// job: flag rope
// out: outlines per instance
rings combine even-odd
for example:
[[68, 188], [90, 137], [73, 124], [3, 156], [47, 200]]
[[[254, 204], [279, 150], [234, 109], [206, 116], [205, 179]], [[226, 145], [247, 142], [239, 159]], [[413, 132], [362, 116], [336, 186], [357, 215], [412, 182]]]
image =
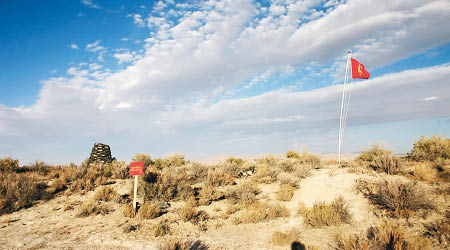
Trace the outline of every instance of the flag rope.
[[351, 52], [349, 51], [348, 53], [346, 67], [344, 79], [344, 85], [342, 95], [341, 107], [340, 114], [340, 121], [338, 137], [338, 162], [339, 166], [341, 162], [341, 146], [343, 134], [343, 121], [344, 105], [346, 89], [346, 84], [348, 80], [349, 65], [349, 61], [351, 56]]

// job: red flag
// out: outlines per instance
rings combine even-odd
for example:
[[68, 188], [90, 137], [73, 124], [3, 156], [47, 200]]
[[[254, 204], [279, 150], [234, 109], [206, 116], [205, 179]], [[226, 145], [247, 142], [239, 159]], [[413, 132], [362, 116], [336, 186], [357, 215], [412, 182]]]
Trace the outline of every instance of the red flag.
[[363, 79], [367, 79], [370, 77], [370, 73], [369, 72], [365, 70], [364, 65], [363, 65], [355, 59], [351, 58], [352, 68], [352, 77], [353, 79], [358, 78]]

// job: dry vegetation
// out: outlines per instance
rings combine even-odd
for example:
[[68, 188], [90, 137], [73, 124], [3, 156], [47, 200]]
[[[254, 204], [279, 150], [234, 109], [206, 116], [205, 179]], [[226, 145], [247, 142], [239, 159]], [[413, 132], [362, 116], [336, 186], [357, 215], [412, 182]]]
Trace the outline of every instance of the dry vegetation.
[[[353, 160], [348, 160], [340, 167], [332, 160], [323, 160], [318, 156], [303, 152], [288, 151], [285, 156], [267, 156], [252, 160], [232, 158], [211, 166], [189, 161], [178, 153], [159, 159], [153, 159], [147, 154], [136, 154], [132, 161], [144, 161], [145, 168], [144, 175], [139, 179], [139, 203], [137, 211], [131, 205], [132, 187], [121, 188], [117, 183], [129, 178], [127, 164], [123, 161], [110, 164], [86, 166], [87, 160], [77, 166], [73, 164], [66, 166], [51, 166], [39, 161], [27, 166], [19, 166], [19, 161], [9, 158], [0, 159], [0, 215], [8, 216], [26, 208], [49, 203], [59, 197], [67, 197], [67, 204], [54, 205], [53, 210], [59, 212], [61, 216], [70, 216], [70, 220], [86, 220], [86, 224], [98, 217], [113, 221], [125, 239], [136, 237], [155, 243], [161, 249], [259, 249], [263, 246], [273, 249], [285, 249], [289, 245], [294, 249], [388, 249], [448, 249], [450, 245], [450, 143], [448, 139], [434, 136], [430, 138], [423, 137], [414, 144], [413, 150], [403, 158], [379, 145], [374, 145]], [[331, 176], [347, 174], [348, 180], [356, 183], [353, 197], [361, 197], [359, 201], [335, 196], [327, 202], [321, 200], [305, 205], [303, 196], [316, 190], [305, 190], [304, 182], [316, 176]], [[359, 209], [366, 209], [366, 215], [373, 216], [360, 224], [361, 218], [353, 213]], [[8, 228], [14, 220], [6, 219], [3, 227]], [[121, 182], [132, 184], [132, 179]]]

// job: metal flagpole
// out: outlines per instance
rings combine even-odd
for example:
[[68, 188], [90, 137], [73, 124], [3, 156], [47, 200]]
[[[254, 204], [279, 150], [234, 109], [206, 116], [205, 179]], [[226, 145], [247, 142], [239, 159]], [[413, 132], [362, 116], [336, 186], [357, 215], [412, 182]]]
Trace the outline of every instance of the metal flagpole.
[[341, 108], [340, 113], [340, 123], [339, 127], [338, 144], [338, 163], [340, 166], [341, 162], [341, 149], [343, 124], [343, 120], [344, 102], [345, 96], [346, 84], [348, 80], [349, 62], [351, 54], [351, 51], [348, 51], [347, 61], [346, 66], [344, 81], [344, 86], [342, 94]]

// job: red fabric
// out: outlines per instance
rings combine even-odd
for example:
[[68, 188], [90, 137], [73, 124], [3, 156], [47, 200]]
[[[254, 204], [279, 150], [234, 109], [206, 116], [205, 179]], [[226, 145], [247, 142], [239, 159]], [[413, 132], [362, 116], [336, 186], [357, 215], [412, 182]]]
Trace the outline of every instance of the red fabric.
[[352, 70], [352, 77], [353, 79], [358, 78], [363, 79], [367, 79], [370, 77], [370, 73], [369, 72], [365, 70], [364, 65], [363, 65], [355, 59], [351, 58]]

